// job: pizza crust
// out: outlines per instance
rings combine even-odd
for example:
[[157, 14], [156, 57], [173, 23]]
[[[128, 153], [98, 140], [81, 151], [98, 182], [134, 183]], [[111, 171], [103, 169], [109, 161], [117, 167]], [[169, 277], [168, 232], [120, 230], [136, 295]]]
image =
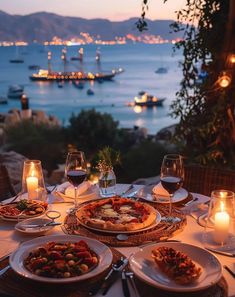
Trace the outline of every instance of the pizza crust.
[[[118, 231], [133, 231], [142, 229], [147, 227], [153, 224], [156, 220], [156, 210], [151, 206], [146, 203], [134, 201], [127, 198], [117, 197], [111, 197], [113, 198], [99, 200], [91, 202], [85, 205], [78, 209], [76, 215], [80, 222], [88, 226], [99, 229], [103, 230]], [[130, 222], [134, 220], [138, 220], [138, 214], [142, 221], [138, 222]]]

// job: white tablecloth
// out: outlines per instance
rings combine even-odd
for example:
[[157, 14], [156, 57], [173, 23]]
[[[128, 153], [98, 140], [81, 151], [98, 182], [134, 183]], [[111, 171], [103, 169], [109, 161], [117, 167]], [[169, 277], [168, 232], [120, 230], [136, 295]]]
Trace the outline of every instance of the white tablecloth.
[[[30, 239], [35, 238], [18, 232], [14, 230], [15, 223], [13, 222], [0, 221], [0, 257], [12, 251], [18, 247], [19, 243]], [[187, 225], [183, 231], [172, 238], [178, 240], [182, 242], [192, 244], [198, 246], [202, 246], [201, 239], [203, 228], [197, 224], [195, 219], [190, 216], [187, 216]], [[62, 214], [58, 221], [62, 223], [66, 214], [66, 210], [71, 207], [71, 204], [63, 203], [59, 203], [57, 204], [51, 204], [49, 207], [50, 209], [57, 210]], [[109, 297], [118, 297], [122, 296], [121, 280], [118, 280], [111, 288], [106, 296]], [[227, 281], [229, 286], [229, 297], [235, 297], [235, 282], [232, 276], [225, 270], [223, 270], [223, 274]], [[128, 257], [134, 252], [138, 251], [139, 247], [126, 247], [124, 248], [118, 248], [119, 251]], [[226, 265], [234, 263], [234, 259], [233, 258], [217, 255], [216, 255], [222, 265]], [[60, 226], [56, 226], [50, 233], [46, 233], [49, 235], [58, 234], [63, 234]], [[118, 185], [117, 188], [118, 193], [122, 193], [129, 185]], [[201, 202], [208, 200], [208, 197], [201, 195], [197, 194], [197, 196]], [[135, 297], [134, 292], [131, 291], [131, 297]], [[141, 186], [134, 185], [136, 189], [141, 188]], [[101, 294], [97, 294], [96, 297], [101, 297]]]

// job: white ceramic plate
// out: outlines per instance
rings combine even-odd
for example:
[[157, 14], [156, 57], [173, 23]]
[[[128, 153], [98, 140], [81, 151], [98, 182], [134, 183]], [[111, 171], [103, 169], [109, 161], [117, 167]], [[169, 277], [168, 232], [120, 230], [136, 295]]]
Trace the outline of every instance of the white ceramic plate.
[[[191, 292], [205, 289], [213, 285], [218, 282], [222, 275], [222, 268], [220, 263], [216, 257], [212, 254], [206, 250], [199, 247], [187, 244], [175, 242], [166, 242], [162, 243], [151, 244], [144, 246], [138, 251], [130, 257], [130, 266], [135, 275], [142, 280], [150, 285], [166, 290], [170, 291], [183, 292]], [[173, 248], [186, 254], [194, 261], [196, 265], [202, 267], [202, 273], [197, 281], [187, 285], [180, 285], [176, 283], [160, 270], [151, 255], [151, 251], [156, 247], [161, 247], [159, 246], [164, 246]]]
[[[78, 203], [80, 199], [81, 201], [93, 199], [98, 197], [99, 193], [99, 190], [97, 186], [95, 185], [91, 185], [85, 192], [78, 196]], [[74, 201], [74, 197], [72, 197], [65, 195], [65, 191], [68, 186], [72, 186], [67, 182], [63, 184], [59, 186], [58, 185], [56, 192], [53, 192], [52, 194], [60, 196], [60, 197], [69, 202]]]
[[[157, 194], [154, 194], [154, 186], [153, 188], [149, 187], [144, 187], [144, 188], [140, 190], [137, 194], [137, 196], [146, 201], [152, 202], [165, 204], [169, 203], [169, 197], [165, 196], [161, 196]], [[172, 198], [172, 203], [176, 203], [180, 202], [184, 200], [188, 197], [189, 194], [188, 191], [183, 188], [181, 188], [175, 192]]]
[[[10, 257], [10, 264], [13, 270], [20, 275], [26, 278], [41, 282], [50, 283], [68, 283], [85, 280], [94, 277], [105, 270], [111, 265], [113, 256], [111, 250], [107, 246], [100, 242], [96, 240], [85, 237], [74, 235], [52, 235], [50, 236], [46, 236], [33, 239], [22, 244], [20, 246]], [[84, 240], [94, 252], [98, 255], [99, 259], [99, 263], [94, 269], [87, 273], [79, 276], [68, 278], [57, 279], [53, 278], [38, 276], [33, 274], [24, 267], [23, 263], [24, 259], [28, 256], [30, 252], [36, 248], [41, 246], [51, 241], [60, 242], [76, 242], [81, 240]]]
[[32, 235], [40, 235], [44, 234], [54, 228], [54, 226], [47, 226], [39, 228], [25, 228], [22, 226], [27, 225], [40, 225], [48, 223], [52, 221], [51, 219], [47, 218], [31, 218], [33, 219], [29, 219], [21, 221], [15, 225], [15, 229], [20, 232], [25, 234]]
[[[47, 208], [46, 210], [43, 206], [44, 210], [42, 213], [33, 215], [28, 215], [20, 214], [15, 216], [5, 215], [0, 215], [0, 218], [5, 221], [9, 221], [16, 222], [31, 218], [34, 218], [43, 216], [46, 212]], [[3, 206], [7, 206], [6, 205], [2, 205], [0, 208], [0, 209], [5, 207]], [[14, 203], [11, 205], [15, 205], [18, 203]], [[40, 204], [40, 201], [39, 202]]]

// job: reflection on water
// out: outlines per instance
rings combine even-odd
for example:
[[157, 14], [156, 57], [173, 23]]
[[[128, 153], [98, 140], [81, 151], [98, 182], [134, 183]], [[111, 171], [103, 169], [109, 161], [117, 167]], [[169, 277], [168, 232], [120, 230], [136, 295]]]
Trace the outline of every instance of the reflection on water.
[[[172, 56], [172, 45], [168, 44], [156, 45], [138, 44], [130, 45], [101, 46], [102, 56], [100, 66], [102, 71], [108, 71], [114, 68], [123, 67], [125, 71], [115, 77], [113, 81], [100, 83], [98, 82], [86, 82], [81, 90], [75, 86], [70, 82], [63, 83], [63, 88], [58, 88], [58, 83], [40, 82], [33, 82], [29, 80], [29, 76], [36, 70], [29, 70], [28, 66], [37, 63], [42, 69], [47, 69], [47, 51], [40, 52], [43, 46], [33, 45], [24, 49], [28, 54], [24, 57], [25, 63], [17, 65], [9, 63], [9, 59], [15, 54], [15, 47], [0, 47], [0, 70], [0, 96], [6, 96], [9, 85], [16, 84], [20, 84], [24, 86], [27, 97], [30, 99], [30, 107], [33, 109], [40, 109], [55, 115], [67, 124], [72, 112], [79, 113], [82, 109], [85, 110], [93, 108], [102, 113], [106, 112], [112, 114], [115, 120], [119, 121], [121, 127], [132, 127], [135, 125], [143, 125], [148, 128], [148, 132], [152, 134], [164, 127], [175, 123], [175, 120], [169, 117], [169, 106], [174, 98], [182, 76], [181, 71], [178, 67], [178, 61], [182, 56], [178, 55]], [[132, 102], [134, 97], [143, 90], [157, 97], [166, 97], [163, 108], [151, 108], [131, 107], [127, 106], [128, 102]], [[97, 71], [97, 64], [94, 57], [97, 49], [97, 45], [86, 45], [84, 48], [83, 67], [85, 71]], [[63, 63], [60, 58], [62, 46], [52, 46], [47, 48], [52, 52], [52, 69], [56, 71], [63, 70]], [[79, 61], [70, 62], [70, 57], [77, 55], [79, 47], [75, 46], [70, 46], [67, 50], [68, 61], [66, 67], [70, 70], [77, 69], [81, 66]], [[1, 112], [5, 112], [13, 108], [20, 108], [20, 102], [17, 100], [10, 100], [7, 106], [1, 106]], [[161, 66], [167, 67], [168, 71], [167, 74], [161, 75], [154, 72]], [[95, 94], [92, 96], [87, 95], [87, 90], [92, 87]]]

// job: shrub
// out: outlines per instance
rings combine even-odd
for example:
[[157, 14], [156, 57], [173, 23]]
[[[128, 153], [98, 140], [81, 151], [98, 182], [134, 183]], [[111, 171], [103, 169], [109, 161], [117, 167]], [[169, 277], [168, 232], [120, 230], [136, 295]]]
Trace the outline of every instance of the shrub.
[[117, 171], [118, 182], [131, 182], [139, 178], [144, 177], [144, 178], [154, 176], [160, 174], [160, 170], [163, 157], [167, 152], [167, 151], [162, 145], [148, 141], [146, 141], [131, 149], [126, 153], [122, 155], [122, 165]]
[[65, 151], [66, 146], [65, 144], [64, 129], [60, 127], [49, 126], [45, 124], [35, 124], [31, 121], [25, 120], [13, 126], [8, 127], [6, 130], [6, 140], [7, 148], [15, 151], [25, 156], [30, 159], [37, 159], [41, 160], [44, 168], [48, 170], [49, 173], [56, 168], [58, 163], [64, 162], [65, 156]]
[[118, 127], [118, 122], [113, 120], [112, 116], [106, 113], [103, 114], [92, 109], [87, 111], [82, 110], [78, 115], [72, 114], [70, 120], [70, 124], [67, 128], [67, 133], [68, 141], [76, 146], [80, 150], [84, 150], [87, 155], [91, 156], [97, 151], [105, 146], [114, 147], [118, 137], [119, 130]]

